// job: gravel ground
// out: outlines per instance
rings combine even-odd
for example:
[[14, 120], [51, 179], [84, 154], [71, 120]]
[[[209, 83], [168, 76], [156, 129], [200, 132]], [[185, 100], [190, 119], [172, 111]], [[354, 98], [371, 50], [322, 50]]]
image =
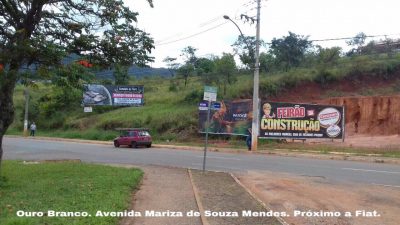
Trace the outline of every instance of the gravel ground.
[[[261, 216], [253, 216], [245, 217], [242, 215], [242, 211], [262, 212], [268, 212], [258, 201], [253, 198], [238, 184], [235, 181], [229, 174], [216, 172], [206, 172], [204, 173], [200, 171], [192, 170], [193, 181], [199, 193], [200, 200], [206, 213], [209, 210], [218, 216], [207, 216], [206, 219], [210, 225], [276, 225], [281, 224], [275, 217]], [[230, 212], [232, 213], [230, 217], [227, 213], [223, 216], [224, 212]], [[239, 216], [234, 215], [235, 211]]]

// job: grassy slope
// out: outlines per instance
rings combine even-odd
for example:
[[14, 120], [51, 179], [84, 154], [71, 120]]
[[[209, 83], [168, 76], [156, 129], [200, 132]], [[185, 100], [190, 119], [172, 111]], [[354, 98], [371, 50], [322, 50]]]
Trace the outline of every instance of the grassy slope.
[[[200, 81], [199, 77], [191, 77], [188, 86], [184, 87], [182, 79], [174, 80], [175, 84], [171, 85], [171, 80], [159, 78], [148, 78], [131, 82], [133, 84], [145, 84], [145, 106], [137, 107], [121, 108], [102, 113], [95, 107], [93, 113], [83, 113], [81, 106], [64, 115], [63, 126], [57, 129], [45, 130], [40, 128], [45, 125], [38, 123], [38, 135], [104, 140], [110, 140], [118, 134], [112, 128], [121, 127], [149, 127], [156, 141], [175, 140], [187, 142], [193, 138], [197, 140], [197, 106], [202, 97], [204, 84]], [[308, 82], [328, 82], [339, 81], [343, 79], [350, 79], [353, 83], [368, 77], [375, 79], [391, 79], [399, 74], [400, 54], [390, 58], [384, 55], [364, 56], [353, 58], [342, 58], [337, 65], [326, 67], [327, 73], [322, 78], [318, 70], [321, 68], [299, 68], [283, 73], [267, 74], [260, 74], [260, 97], [266, 97], [285, 93], [288, 88]], [[252, 74], [238, 75], [238, 81], [234, 84], [229, 86], [226, 94], [222, 93], [222, 87], [219, 88], [218, 99], [251, 98], [252, 92]], [[15, 92], [15, 103], [17, 111], [16, 120], [8, 134], [21, 134], [24, 102], [22, 92], [23, 88], [19, 86]], [[41, 84], [38, 90], [30, 91], [33, 95], [33, 102], [51, 88]], [[389, 92], [386, 90], [385, 94], [400, 93], [399, 89], [391, 88]], [[41, 123], [50, 123], [61, 116], [56, 116]], [[327, 93], [328, 95], [340, 96], [341, 93]], [[171, 86], [176, 87], [176, 91], [169, 91]], [[188, 100], [184, 100], [190, 95], [195, 96]], [[368, 90], [368, 95], [373, 94], [373, 90]]]
[[[116, 224], [120, 218], [106, 217], [95, 217], [96, 210], [111, 211], [122, 211], [128, 209], [130, 199], [131, 191], [137, 187], [142, 176], [142, 171], [135, 169], [128, 169], [77, 163], [56, 163], [34, 164], [23, 164], [22, 162], [10, 161], [5, 161], [2, 167], [2, 174], [9, 180], [0, 187], [0, 224], [102, 224]], [[85, 211], [92, 215], [92, 217], [34, 217], [36, 218], [22, 217], [18, 218], [15, 213], [19, 210], [28, 211], [40, 211], [47, 212], [47, 210], [80, 212]]]

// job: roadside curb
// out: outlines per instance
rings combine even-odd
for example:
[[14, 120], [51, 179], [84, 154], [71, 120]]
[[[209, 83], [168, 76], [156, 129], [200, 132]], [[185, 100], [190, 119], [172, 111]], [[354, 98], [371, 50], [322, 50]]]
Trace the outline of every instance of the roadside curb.
[[197, 188], [194, 183], [193, 178], [191, 171], [191, 169], [186, 170], [188, 171], [189, 176], [191, 183], [195, 198], [198, 208], [200, 212], [200, 217], [203, 225], [210, 225], [209, 223], [204, 215], [204, 211], [205, 211], [203, 206], [200, 200], [199, 192], [198, 192]]
[[[272, 211], [272, 209], [270, 208], [262, 201], [249, 189], [244, 185], [242, 184], [238, 178], [231, 173], [229, 173], [231, 177], [235, 180], [235, 182], [239, 185], [254, 199], [259, 203], [268, 211]], [[276, 216], [274, 217], [283, 225], [289, 225], [282, 217]]]
[[36, 140], [44, 140], [66, 142], [85, 143], [96, 144], [109, 145], [113, 145], [113, 143], [109, 141], [99, 141], [93, 140], [75, 139], [63, 138], [49, 137], [37, 136], [31, 137], [29, 136], [27, 137], [15, 135], [6, 135], [3, 137], [14, 138], [20, 138]]

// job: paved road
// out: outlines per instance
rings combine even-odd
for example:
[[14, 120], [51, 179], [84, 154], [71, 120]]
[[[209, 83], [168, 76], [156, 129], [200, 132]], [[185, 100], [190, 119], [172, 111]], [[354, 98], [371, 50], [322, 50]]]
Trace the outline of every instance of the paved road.
[[[302, 176], [321, 177], [325, 177], [327, 182], [353, 182], [371, 185], [390, 186], [396, 188], [400, 188], [400, 166], [389, 164], [368, 163], [349, 161], [323, 160], [302, 158], [276, 156], [256, 154], [237, 154], [229, 153], [207, 152], [207, 170], [231, 172], [243, 172], [251, 170], [281, 172]], [[178, 150], [155, 148], [141, 148], [137, 149], [125, 148], [115, 148], [110, 145], [88, 144], [68, 142], [52, 141], [18, 138], [11, 138], [5, 137], [3, 142], [4, 154], [5, 159], [33, 160], [56, 159], [79, 159], [86, 162], [105, 163], [131, 164], [136, 165], [157, 165], [187, 168], [201, 169], [203, 160], [203, 151]]]

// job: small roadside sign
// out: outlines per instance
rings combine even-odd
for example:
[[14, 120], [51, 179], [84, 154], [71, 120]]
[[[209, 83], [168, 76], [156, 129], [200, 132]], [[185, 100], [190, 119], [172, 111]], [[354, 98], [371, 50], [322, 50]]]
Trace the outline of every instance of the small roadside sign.
[[84, 107], [84, 111], [85, 113], [92, 112], [92, 107]]
[[221, 107], [221, 103], [219, 102], [213, 102], [211, 106], [211, 109], [215, 109], [214, 110], [222, 108]]
[[208, 110], [208, 102], [202, 102], [200, 103], [199, 104], [199, 110], [204, 110], [204, 111]]
[[217, 88], [215, 87], [209, 86], [205, 86], [204, 92], [204, 96], [203, 100], [210, 101], [216, 101], [217, 97]]

